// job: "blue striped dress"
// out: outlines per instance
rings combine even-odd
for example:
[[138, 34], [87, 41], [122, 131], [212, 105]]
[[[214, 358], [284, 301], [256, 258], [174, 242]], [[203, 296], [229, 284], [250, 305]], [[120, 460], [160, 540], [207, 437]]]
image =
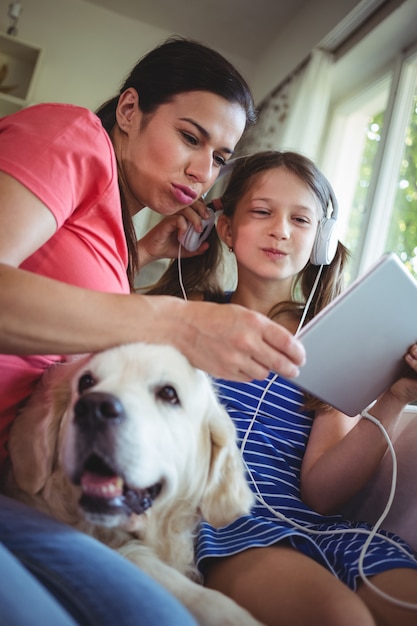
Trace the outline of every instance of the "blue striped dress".
[[[323, 565], [352, 589], [356, 589], [359, 575], [359, 558], [370, 529], [368, 524], [348, 521], [337, 515], [324, 516], [314, 511], [302, 502], [300, 495], [300, 469], [312, 424], [313, 414], [302, 410], [303, 394], [292, 382], [276, 377], [260, 403], [262, 397], [273, 375], [271, 373], [267, 380], [242, 383], [219, 380], [215, 381], [218, 388], [219, 397], [236, 425], [240, 447], [248, 428], [250, 434], [245, 442], [243, 455], [248, 468], [248, 479], [255, 493], [254, 480], [267, 506], [258, 500], [249, 515], [240, 518], [228, 526], [216, 529], [203, 521], [197, 540], [196, 554], [199, 567], [204, 575], [204, 560], [210, 557], [220, 557], [232, 555], [251, 547], [270, 546], [284, 540], [296, 549]], [[417, 560], [406, 543], [393, 534], [380, 531], [373, 539], [366, 551], [362, 569], [367, 577], [393, 568], [406, 567], [417, 569]], [[256, 418], [250, 428], [252, 419], [256, 412]], [[395, 542], [388, 541], [386, 537], [391, 537]]]

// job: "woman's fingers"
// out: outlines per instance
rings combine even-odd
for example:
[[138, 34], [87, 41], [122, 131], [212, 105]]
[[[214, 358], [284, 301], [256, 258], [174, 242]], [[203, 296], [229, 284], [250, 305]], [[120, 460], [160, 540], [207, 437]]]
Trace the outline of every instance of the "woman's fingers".
[[215, 376], [240, 381], [256, 379], [262, 380], [271, 370], [287, 378], [297, 377], [299, 367], [304, 363], [305, 357], [304, 349], [300, 342], [285, 328], [256, 312], [234, 305], [218, 305], [214, 308], [207, 303], [201, 303], [199, 310], [199, 327], [205, 329], [198, 339], [198, 344], [194, 346], [187, 346], [187, 354], [193, 364]]

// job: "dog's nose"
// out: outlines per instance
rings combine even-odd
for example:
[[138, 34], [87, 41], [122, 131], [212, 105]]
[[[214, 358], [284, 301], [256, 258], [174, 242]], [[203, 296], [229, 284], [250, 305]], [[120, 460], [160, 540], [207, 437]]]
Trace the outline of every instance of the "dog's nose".
[[119, 421], [124, 418], [124, 409], [122, 404], [118, 398], [110, 393], [98, 392], [92, 392], [84, 395], [77, 401], [74, 407], [74, 421], [81, 426], [97, 426], [100, 422]]

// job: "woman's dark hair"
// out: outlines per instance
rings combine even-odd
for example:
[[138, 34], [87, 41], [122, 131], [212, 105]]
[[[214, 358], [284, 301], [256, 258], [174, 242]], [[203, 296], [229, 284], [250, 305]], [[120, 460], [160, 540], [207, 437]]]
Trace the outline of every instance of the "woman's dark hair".
[[[116, 121], [116, 110], [120, 95], [128, 88], [134, 88], [139, 95], [139, 106], [144, 115], [151, 115], [160, 105], [168, 102], [177, 94], [194, 91], [206, 91], [221, 96], [229, 102], [240, 105], [246, 115], [246, 125], [253, 124], [256, 119], [255, 109], [252, 94], [247, 83], [233, 65], [217, 52], [193, 40], [177, 37], [171, 37], [144, 56], [134, 67], [122, 85], [118, 94], [107, 101], [98, 108], [96, 113], [110, 136]], [[135, 231], [130, 213], [127, 209], [122, 189], [120, 189], [122, 203], [123, 221], [129, 253], [129, 267], [128, 274], [131, 287], [138, 267]]]
[[110, 133], [116, 121], [116, 110], [119, 97], [127, 88], [134, 88], [139, 95], [139, 105], [142, 112], [148, 114], [154, 112], [159, 105], [167, 103], [177, 94], [194, 91], [206, 91], [219, 95], [229, 102], [240, 105], [246, 114], [247, 125], [254, 123], [256, 119], [255, 109], [252, 95], [248, 84], [232, 64], [217, 52], [193, 40], [179, 37], [171, 37], [144, 56], [134, 67], [122, 85], [118, 94], [100, 106], [96, 112], [106, 130]]

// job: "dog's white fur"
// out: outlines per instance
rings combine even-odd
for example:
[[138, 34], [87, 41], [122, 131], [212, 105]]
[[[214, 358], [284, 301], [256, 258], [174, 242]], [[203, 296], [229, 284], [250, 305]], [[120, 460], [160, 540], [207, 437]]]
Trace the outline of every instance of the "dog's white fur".
[[[258, 623], [249, 614], [228, 598], [193, 581], [198, 580], [193, 548], [196, 526], [202, 517], [217, 528], [248, 512], [252, 504], [252, 494], [245, 480], [243, 464], [235, 442], [235, 429], [225, 410], [221, 406], [207, 376], [190, 365], [183, 355], [171, 347], [141, 343], [118, 347], [68, 364], [55, 366], [46, 372], [37, 391], [13, 425], [9, 443], [11, 466], [4, 491], [99, 539], [129, 558], [176, 595], [203, 626], [226, 625], [253, 626]], [[78, 384], [85, 373], [92, 376], [92, 388], [82, 389], [81, 396], [90, 392], [107, 392], [118, 398], [123, 408], [123, 419], [116, 420], [112, 428], [112, 461], [130, 489], [143, 489], [158, 482], [162, 487], [152, 506], [141, 514], [96, 516], [83, 513], [79, 505], [81, 489], [70, 480], [76, 475], [80, 442], [84, 436], [74, 421], [74, 406], [79, 397]]]

